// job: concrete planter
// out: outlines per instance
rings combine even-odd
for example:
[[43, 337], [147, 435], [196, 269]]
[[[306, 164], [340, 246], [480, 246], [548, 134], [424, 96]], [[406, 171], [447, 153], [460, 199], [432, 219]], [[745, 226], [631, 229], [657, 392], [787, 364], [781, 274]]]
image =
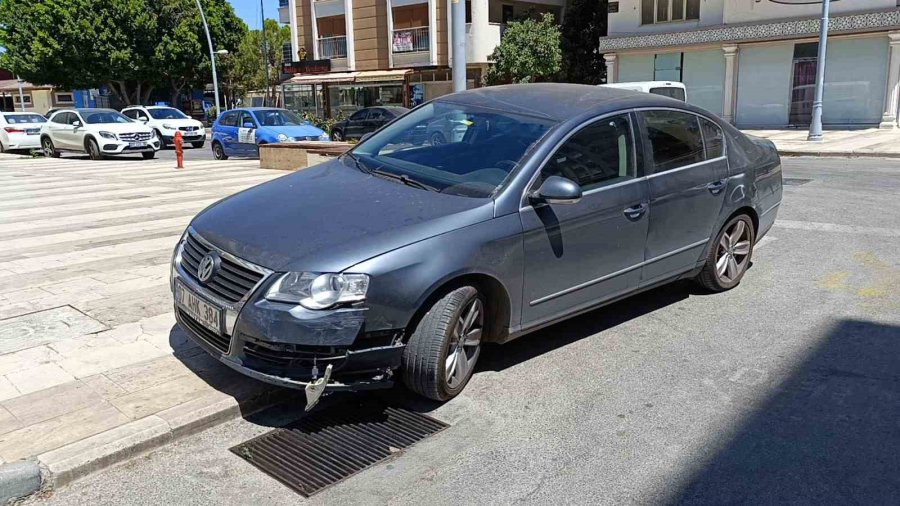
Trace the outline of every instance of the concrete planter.
[[334, 142], [310, 141], [306, 142], [271, 144], [260, 146], [260, 167], [267, 169], [290, 170], [301, 170], [333, 158], [347, 151], [352, 145], [348, 143]]

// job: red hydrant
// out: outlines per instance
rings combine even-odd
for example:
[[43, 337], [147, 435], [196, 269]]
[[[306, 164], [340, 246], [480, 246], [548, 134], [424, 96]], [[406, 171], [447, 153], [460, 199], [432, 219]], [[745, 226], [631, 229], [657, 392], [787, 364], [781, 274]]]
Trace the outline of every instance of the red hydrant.
[[176, 131], [174, 138], [175, 151], [176, 155], [177, 165], [177, 169], [183, 169], [183, 140], [181, 131]]

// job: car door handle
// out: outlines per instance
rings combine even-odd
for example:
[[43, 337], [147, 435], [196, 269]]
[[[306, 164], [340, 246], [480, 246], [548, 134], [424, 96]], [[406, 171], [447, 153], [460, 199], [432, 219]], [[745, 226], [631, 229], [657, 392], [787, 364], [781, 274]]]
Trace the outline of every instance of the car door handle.
[[708, 184], [707, 187], [711, 194], [717, 195], [725, 188], [727, 181], [724, 179], [717, 181]]
[[636, 220], [641, 218], [646, 211], [648, 207], [648, 203], [641, 203], [641, 204], [627, 208], [623, 212], [628, 219], [632, 220]]

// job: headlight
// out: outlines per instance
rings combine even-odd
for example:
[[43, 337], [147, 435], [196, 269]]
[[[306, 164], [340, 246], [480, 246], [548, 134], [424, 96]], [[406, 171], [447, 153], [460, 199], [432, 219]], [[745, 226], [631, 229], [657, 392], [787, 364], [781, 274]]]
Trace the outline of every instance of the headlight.
[[170, 124], [164, 123], [163, 123], [162, 127], [165, 129], [174, 130], [178, 129], [174, 126]]
[[327, 133], [323, 132], [318, 138], [319, 141], [330, 141], [330, 138]]
[[309, 309], [324, 309], [340, 303], [364, 301], [370, 278], [364, 274], [305, 273], [287, 273], [283, 275], [271, 286], [266, 295], [267, 300], [297, 304]]
[[157, 138], [157, 134], [155, 129], [150, 131], [152, 140], [153, 139]]
[[108, 139], [117, 140], [117, 137], [115, 133], [104, 131], [100, 131], [99, 134], [102, 137]]
[[279, 134], [277, 137], [278, 141], [283, 142], [287, 141], [288, 140], [288, 136], [284, 134]]

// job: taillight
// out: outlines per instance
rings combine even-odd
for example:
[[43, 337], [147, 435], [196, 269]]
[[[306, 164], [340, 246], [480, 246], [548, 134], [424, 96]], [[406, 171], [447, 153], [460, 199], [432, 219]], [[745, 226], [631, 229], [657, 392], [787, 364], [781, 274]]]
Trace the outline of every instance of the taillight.
[[4, 129], [7, 133], [14, 134], [24, 134], [26, 130], [13, 127], [5, 127]]

